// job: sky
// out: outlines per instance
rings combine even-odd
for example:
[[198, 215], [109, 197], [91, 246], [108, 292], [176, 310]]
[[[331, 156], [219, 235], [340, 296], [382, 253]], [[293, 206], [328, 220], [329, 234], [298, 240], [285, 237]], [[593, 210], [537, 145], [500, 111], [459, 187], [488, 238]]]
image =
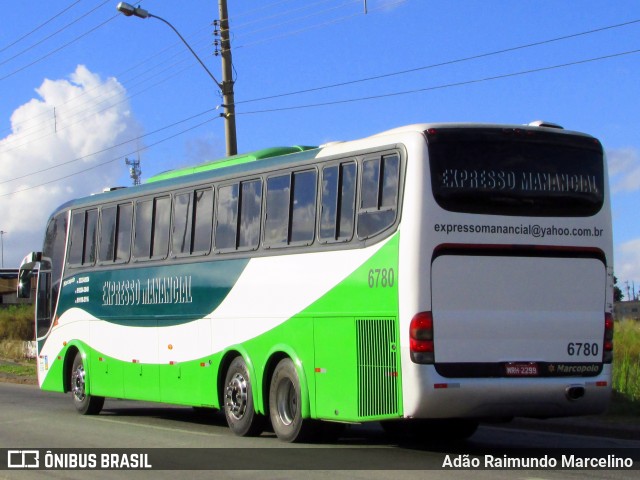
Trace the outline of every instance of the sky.
[[[228, 0], [235, 87], [239, 153], [275, 146], [310, 145], [360, 138], [403, 125], [427, 122], [477, 122], [523, 124], [542, 119], [600, 138], [608, 157], [613, 217], [615, 274], [624, 294], [640, 291], [640, 101], [640, 2], [632, 0], [564, 2], [545, 0], [533, 1], [319, 0]], [[100, 191], [105, 187], [132, 185], [125, 159], [141, 161], [142, 180], [169, 169], [202, 163], [225, 156], [224, 123], [218, 87], [172, 30], [158, 19], [126, 17], [116, 11], [116, 0], [35, 0], [15, 2], [0, 17], [0, 225], [4, 267], [16, 268], [27, 253], [41, 249], [45, 223], [53, 208], [68, 200]], [[219, 19], [216, 0], [148, 1], [136, 4], [171, 23], [187, 41], [219, 82], [222, 78], [220, 56], [216, 56], [214, 20]]]

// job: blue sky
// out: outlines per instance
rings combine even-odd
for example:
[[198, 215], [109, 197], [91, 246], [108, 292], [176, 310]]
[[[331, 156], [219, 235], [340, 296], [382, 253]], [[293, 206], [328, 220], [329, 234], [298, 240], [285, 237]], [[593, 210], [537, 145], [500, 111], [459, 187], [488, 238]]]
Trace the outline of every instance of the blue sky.
[[[317, 145], [331, 141], [355, 139], [409, 123], [451, 121], [525, 123], [542, 118], [599, 137], [608, 152], [612, 190], [616, 274], [626, 294], [626, 280], [640, 288], [640, 113], [638, 98], [640, 66], [640, 10], [638, 1], [621, 0], [616, 2], [488, 1], [367, 0], [368, 14], [364, 14], [364, 0], [229, 0], [237, 109], [238, 150], [244, 152], [276, 145]], [[117, 13], [115, 0], [34, 0], [14, 3], [0, 21], [0, 212], [0, 229], [4, 231], [4, 266], [16, 266], [27, 251], [40, 249], [44, 221], [54, 206], [68, 199], [101, 190], [104, 186], [131, 184], [123, 157], [136, 158], [138, 149], [144, 178], [168, 169], [219, 158], [225, 155], [224, 124], [216, 109], [222, 102], [215, 85], [169, 27], [156, 19], [127, 18]], [[216, 0], [182, 2], [145, 1], [139, 5], [174, 24], [217, 78], [221, 79], [220, 57], [214, 56], [212, 21], [219, 17]]]

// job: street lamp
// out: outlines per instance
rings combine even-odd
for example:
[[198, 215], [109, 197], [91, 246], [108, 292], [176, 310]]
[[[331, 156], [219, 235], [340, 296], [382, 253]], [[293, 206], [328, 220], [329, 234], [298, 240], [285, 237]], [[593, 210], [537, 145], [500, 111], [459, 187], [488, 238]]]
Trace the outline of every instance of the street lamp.
[[[221, 91], [223, 96], [223, 101], [224, 113], [220, 114], [225, 120], [226, 154], [230, 156], [237, 154], [237, 144], [235, 114], [235, 105], [231, 64], [231, 57], [230, 48], [225, 48], [229, 43], [229, 28], [221, 29], [223, 79], [222, 83], [219, 82], [175, 27], [170, 22], [139, 7], [135, 7], [125, 2], [120, 2], [117, 6], [118, 11], [129, 17], [133, 16], [144, 19], [149, 17], [158, 19], [170, 27], [178, 36], [213, 80]], [[221, 17], [225, 17], [220, 21], [227, 23], [226, 6], [226, 0], [220, 0], [220, 7]]]
[[0, 241], [1, 261], [1, 268], [4, 268], [4, 264], [3, 243], [3, 238], [4, 234], [8, 233], [8, 232], [0, 230]]

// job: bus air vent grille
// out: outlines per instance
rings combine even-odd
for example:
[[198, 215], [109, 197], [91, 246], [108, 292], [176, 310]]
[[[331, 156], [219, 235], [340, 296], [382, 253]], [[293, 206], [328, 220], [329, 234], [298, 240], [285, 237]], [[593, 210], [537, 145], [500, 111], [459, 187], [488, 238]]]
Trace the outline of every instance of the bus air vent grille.
[[374, 417], [398, 414], [398, 395], [397, 391], [398, 383], [397, 350], [395, 318], [384, 318], [382, 319], [356, 319], [357, 337], [358, 371], [358, 416], [363, 417]]

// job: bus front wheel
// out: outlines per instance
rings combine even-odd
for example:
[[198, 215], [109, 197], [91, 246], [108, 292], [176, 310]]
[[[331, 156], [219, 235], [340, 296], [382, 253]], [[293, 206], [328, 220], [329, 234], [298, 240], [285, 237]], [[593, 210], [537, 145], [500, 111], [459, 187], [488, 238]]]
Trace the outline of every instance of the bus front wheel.
[[270, 385], [269, 398], [269, 408], [271, 421], [274, 431], [279, 439], [286, 442], [296, 442], [314, 440], [318, 424], [312, 420], [302, 418], [301, 405], [301, 388], [297, 372], [291, 359], [285, 358], [278, 363], [274, 371]]
[[229, 427], [236, 435], [243, 436], [257, 436], [263, 431], [264, 425], [264, 417], [255, 412], [253, 400], [252, 388], [248, 371], [245, 363], [242, 357], [237, 357], [231, 362], [225, 378], [224, 403], [224, 412]]
[[80, 414], [87, 415], [97, 415], [101, 410], [104, 403], [104, 397], [100, 397], [91, 395], [86, 392], [86, 374], [81, 353], [77, 352], [73, 362], [70, 379], [70, 387], [75, 408]]

